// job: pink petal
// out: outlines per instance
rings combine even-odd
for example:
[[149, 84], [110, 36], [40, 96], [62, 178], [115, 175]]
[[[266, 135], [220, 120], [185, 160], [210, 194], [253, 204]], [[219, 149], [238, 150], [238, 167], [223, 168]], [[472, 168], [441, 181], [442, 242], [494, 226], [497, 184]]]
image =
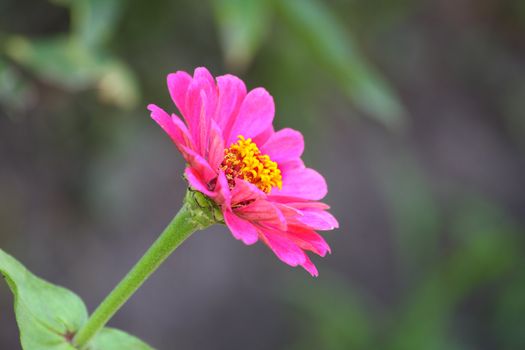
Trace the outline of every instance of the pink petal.
[[216, 197], [216, 193], [210, 190], [206, 184], [202, 179], [199, 174], [197, 170], [190, 167], [185, 168], [185, 176], [191, 187], [196, 190], [204, 194], [212, 199]]
[[264, 131], [270, 126], [273, 120], [275, 109], [273, 99], [269, 93], [264, 88], [257, 88], [250, 91], [247, 95], [242, 104], [237, 118], [234, 124], [227, 143], [228, 146], [237, 139], [238, 135], [242, 135], [246, 138], [252, 138]]
[[301, 248], [294, 242], [278, 231], [270, 229], [261, 229], [261, 238], [277, 256], [282, 261], [292, 266], [296, 266], [300, 265], [314, 277], [318, 276], [318, 272], [315, 266]]
[[163, 130], [168, 134], [175, 144], [185, 146], [186, 144], [183, 136], [180, 129], [177, 128], [169, 114], [159, 107], [154, 104], [149, 104], [147, 107], [151, 114], [151, 118], [156, 121]]
[[194, 148], [200, 155], [204, 156], [208, 143], [209, 120], [215, 111], [217, 98], [217, 89], [213, 78], [207, 69], [200, 67], [195, 70], [193, 78], [185, 72], [180, 71], [176, 73], [168, 75], [168, 85], [172, 99], [180, 111], [186, 122], [194, 143]]
[[240, 207], [235, 209], [235, 213], [241, 217], [252, 222], [264, 222], [267, 224], [271, 224], [276, 226], [283, 230], [287, 229], [286, 228], [286, 220], [280, 210], [274, 205], [270, 202], [266, 200], [261, 199], [253, 202], [245, 206]]
[[197, 67], [196, 69], [195, 67], [193, 78], [196, 79], [201, 79], [207, 81], [206, 92], [208, 95], [212, 94], [216, 94], [215, 81], [214, 77], [212, 75], [208, 70], [207, 68], [203, 67]]
[[252, 139], [255, 144], [259, 146], [262, 145], [264, 145], [268, 140], [275, 132], [272, 124], [270, 124], [270, 125], [267, 129], [263, 131]]
[[184, 145], [191, 149], [194, 149], [193, 139], [192, 138], [187, 127], [184, 123], [177, 115], [173, 114], [172, 113], [171, 118], [173, 123], [178, 130], [180, 130], [181, 135], [183, 140], [184, 140]]
[[288, 172], [293, 171], [305, 169], [305, 167], [304, 163], [299, 157], [295, 159], [284, 162], [278, 163], [278, 167], [281, 171], [284, 174]]
[[191, 187], [196, 190], [204, 194], [212, 199], [218, 205], [229, 209], [230, 211], [231, 196], [227, 181], [224, 175], [221, 171], [215, 180], [216, 180], [215, 188], [211, 190], [208, 185], [209, 181], [208, 182], [202, 179], [201, 174], [195, 169], [188, 166], [185, 170], [185, 175]]
[[301, 212], [303, 215], [297, 218], [298, 221], [307, 226], [315, 230], [332, 230], [339, 227], [338, 223], [334, 216], [329, 213], [325, 211], [319, 210], [305, 210]]
[[303, 215], [301, 211], [291, 206], [277, 202], [272, 200], [272, 202], [283, 214], [287, 221], [289, 219], [298, 217]]
[[236, 178], [235, 182], [235, 186], [232, 191], [232, 205], [233, 205], [253, 200], [261, 199], [266, 198], [266, 194], [262, 191], [256, 186], [244, 180]]
[[228, 182], [224, 173], [224, 172], [220, 171], [217, 178], [215, 192], [217, 192], [216, 203], [224, 207], [229, 208], [231, 207], [231, 197], [232, 197]]
[[218, 93], [214, 78], [206, 68], [202, 67], [197, 67], [194, 72], [194, 80], [201, 80], [205, 82], [202, 86], [204, 93], [205, 93], [208, 105], [207, 108], [209, 114], [208, 118], [212, 118], [216, 108]]
[[190, 167], [194, 168], [204, 182], [208, 183], [217, 176], [217, 172], [211, 168], [208, 162], [201, 156], [194, 151], [186, 147], [182, 146], [181, 148], [182, 150], [181, 152], [190, 166]]
[[230, 135], [231, 129], [234, 124], [241, 105], [246, 95], [246, 88], [244, 83], [238, 77], [231, 75], [217, 76], [218, 96], [218, 100], [215, 118], [219, 126], [223, 131], [224, 140], [228, 140]]
[[[278, 197], [279, 202], [286, 203], [286, 205], [291, 206], [298, 209], [314, 209], [325, 210], [330, 209], [330, 206], [324, 203], [315, 201], [316, 202], [308, 201], [295, 201], [294, 199], [286, 200], [286, 197], [280, 197], [279, 199]], [[284, 198], [284, 202], [283, 199]]]
[[281, 260], [291, 266], [296, 266], [304, 264], [307, 258], [305, 253], [292, 241], [284, 237], [277, 232], [270, 230], [261, 230], [261, 238], [277, 256]]
[[187, 111], [192, 115], [192, 119], [197, 122], [196, 125], [197, 130], [192, 130], [198, 153], [205, 157], [207, 156], [209, 137], [210, 123], [215, 112], [217, 100], [217, 88], [215, 84], [215, 80], [207, 69], [203, 67], [197, 67], [194, 72], [193, 80], [189, 87], [187, 95], [186, 104], [193, 105]]
[[172, 73], [167, 76], [167, 83], [169, 92], [172, 99], [179, 111], [184, 118], [186, 114], [186, 107], [185, 105], [186, 95], [190, 82], [191, 84], [192, 77], [187, 73], [183, 71], [177, 71], [176, 73]]
[[258, 239], [258, 234], [256, 228], [249, 222], [240, 218], [229, 210], [225, 210], [223, 213], [226, 225], [227, 225], [236, 239], [241, 240], [247, 245], [254, 244]]
[[283, 179], [282, 191], [276, 188], [272, 189], [271, 196], [279, 196], [292, 197], [310, 200], [318, 200], [323, 198], [327, 192], [327, 185], [324, 177], [314, 170], [310, 168], [299, 169], [299, 167], [285, 171], [281, 168]]
[[323, 237], [314, 231], [313, 230], [297, 226], [290, 225], [286, 232], [286, 236], [299, 246], [302, 249], [311, 251], [319, 255], [324, 257], [326, 253], [331, 252], [329, 245], [326, 242]]
[[316, 267], [306, 255], [306, 257], [305, 262], [301, 265], [306, 271], [310, 273], [312, 277], [318, 277], [319, 274], [317, 269]]
[[301, 133], [292, 129], [286, 128], [274, 133], [261, 148], [261, 152], [270, 156], [270, 159], [278, 163], [299, 158], [302, 154], [304, 150], [304, 140]]
[[215, 121], [216, 120], [211, 120], [211, 126], [208, 149], [208, 158], [210, 165], [213, 169], [218, 169], [224, 157], [224, 149], [225, 149], [223, 136], [221, 130]]
[[206, 144], [207, 140], [202, 134], [208, 131], [205, 118], [205, 104], [204, 100], [206, 99], [205, 95], [202, 90], [202, 81], [193, 80], [190, 85], [187, 92], [185, 108], [186, 108], [186, 114], [184, 115], [195, 144], [197, 152], [201, 155], [204, 156], [203, 152], [201, 152], [202, 146]]

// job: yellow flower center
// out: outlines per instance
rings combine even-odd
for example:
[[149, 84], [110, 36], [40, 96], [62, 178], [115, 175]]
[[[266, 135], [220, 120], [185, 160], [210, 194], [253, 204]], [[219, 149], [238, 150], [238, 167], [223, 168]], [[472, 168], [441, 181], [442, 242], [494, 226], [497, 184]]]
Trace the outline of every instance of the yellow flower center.
[[220, 167], [224, 171], [231, 188], [235, 183], [235, 178], [240, 178], [253, 184], [266, 193], [269, 193], [273, 187], [282, 188], [282, 177], [281, 172], [276, 162], [272, 161], [268, 155], [263, 155], [255, 143], [250, 138], [246, 139], [242, 135], [238, 135], [239, 140], [223, 151], [225, 155]]

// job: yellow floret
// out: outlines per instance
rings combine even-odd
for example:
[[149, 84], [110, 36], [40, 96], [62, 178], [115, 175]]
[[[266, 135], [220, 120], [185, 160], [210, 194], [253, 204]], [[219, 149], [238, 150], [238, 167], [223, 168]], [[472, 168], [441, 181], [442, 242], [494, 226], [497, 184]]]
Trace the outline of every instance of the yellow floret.
[[272, 161], [268, 155], [263, 155], [255, 143], [250, 138], [246, 139], [241, 135], [238, 135], [239, 140], [224, 151], [225, 153], [224, 159], [221, 164], [221, 168], [225, 173], [229, 183], [232, 187], [236, 178], [241, 178], [253, 184], [266, 193], [269, 193], [273, 187], [282, 188], [282, 177], [281, 172], [276, 162]]

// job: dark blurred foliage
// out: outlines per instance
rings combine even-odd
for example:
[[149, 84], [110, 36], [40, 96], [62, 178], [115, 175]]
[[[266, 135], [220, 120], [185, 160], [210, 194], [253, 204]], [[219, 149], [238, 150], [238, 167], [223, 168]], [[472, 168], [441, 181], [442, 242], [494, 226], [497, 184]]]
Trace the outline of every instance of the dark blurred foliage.
[[[78, 292], [92, 310], [140, 256], [179, 207], [185, 188], [181, 176], [184, 163], [166, 135], [150, 120], [144, 105], [152, 101], [173, 109], [165, 85], [166, 73], [205, 65], [216, 75], [232, 72], [241, 76], [251, 88], [264, 85], [276, 99], [276, 125], [297, 128], [306, 135], [306, 162], [324, 173], [331, 188], [327, 200], [341, 224], [341, 230], [325, 234], [334, 254], [316, 261], [321, 275], [316, 280], [279, 262], [262, 244], [246, 248], [220, 227], [193, 235], [114, 318], [110, 325], [129, 331], [160, 349], [525, 349], [525, 257], [524, 253], [525, 193], [525, 2], [518, 0], [397, 0], [276, 0], [158, 1], [80, 0], [30, 1], [0, 0], [0, 246], [18, 258], [38, 275]], [[11, 296], [5, 285], [0, 285], [0, 349], [19, 349]]]

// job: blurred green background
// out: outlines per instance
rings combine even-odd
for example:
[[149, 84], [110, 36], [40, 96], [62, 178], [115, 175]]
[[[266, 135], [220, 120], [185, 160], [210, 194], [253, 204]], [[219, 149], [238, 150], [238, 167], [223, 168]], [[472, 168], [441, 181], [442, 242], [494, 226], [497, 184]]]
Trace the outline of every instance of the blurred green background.
[[[174, 1], [65, 0], [43, 1], [0, 0], [0, 247], [14, 255], [38, 275], [69, 288], [84, 298], [91, 311], [136, 261], [180, 206], [185, 189], [182, 159], [166, 135], [151, 120], [144, 106], [153, 102], [174, 111], [164, 82], [167, 73], [206, 65], [214, 75], [237, 73], [250, 87], [265, 86], [276, 99], [276, 126], [296, 128], [306, 135], [305, 161], [326, 175], [330, 191], [327, 199], [342, 228], [324, 235], [334, 250], [326, 259], [314, 258], [321, 276], [313, 280], [303, 271], [281, 264], [263, 244], [245, 247], [220, 226], [192, 236], [109, 323], [136, 335], [158, 349], [455, 349], [525, 349], [525, 2], [518, 0], [329, 0], [260, 0]], [[10, 293], [4, 284], [0, 284], [0, 349], [19, 349]]]

